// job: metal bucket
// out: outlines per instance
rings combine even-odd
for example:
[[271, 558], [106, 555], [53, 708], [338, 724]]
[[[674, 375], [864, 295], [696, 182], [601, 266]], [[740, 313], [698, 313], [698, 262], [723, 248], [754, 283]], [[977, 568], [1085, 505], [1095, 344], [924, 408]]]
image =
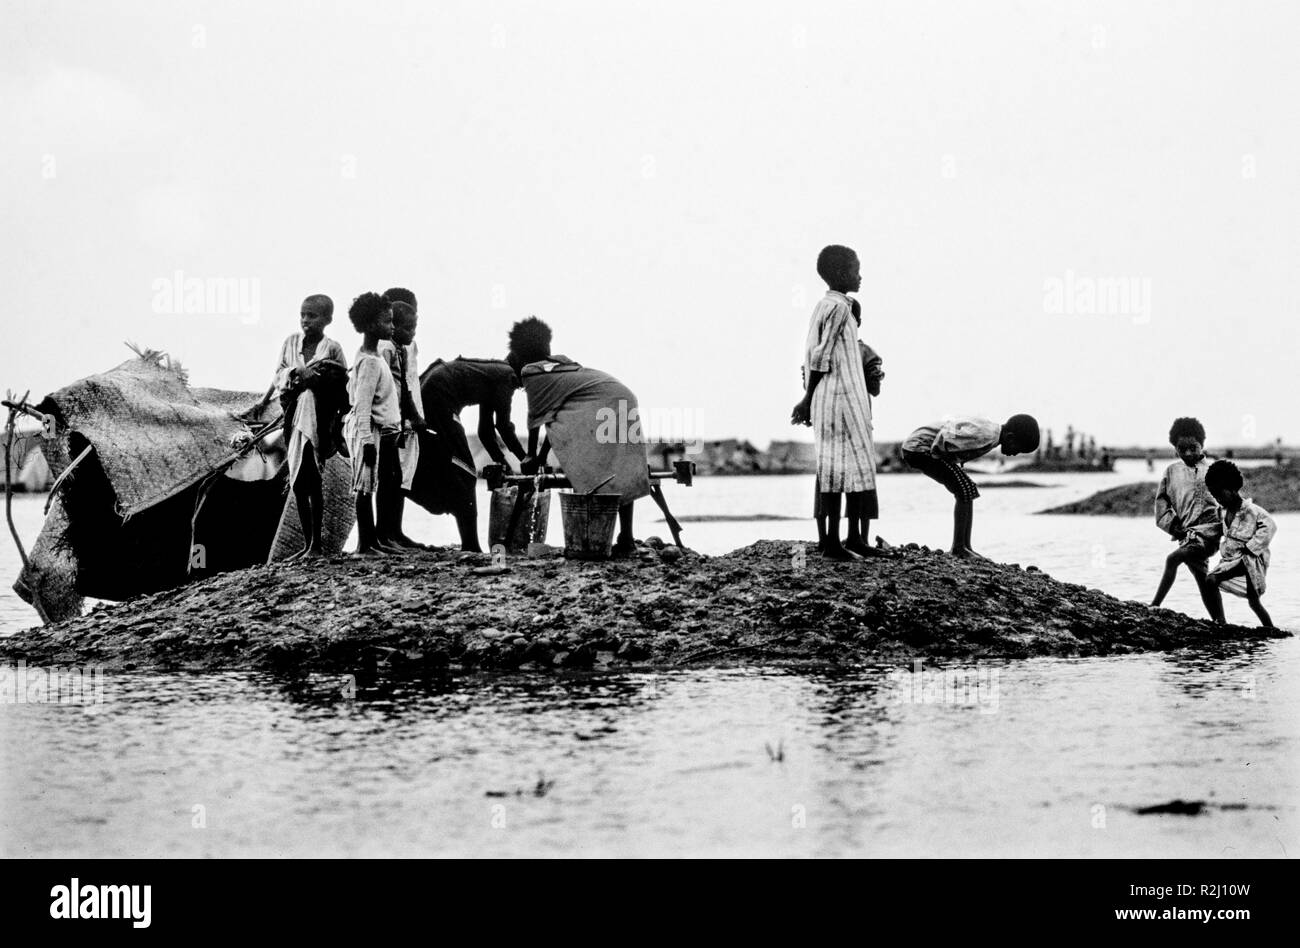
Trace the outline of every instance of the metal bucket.
[[560, 494], [566, 556], [577, 559], [592, 560], [608, 559], [611, 553], [614, 532], [621, 500], [621, 494], [578, 494], [565, 492]]
[[[545, 543], [549, 516], [550, 491], [537, 492], [530, 486], [525, 489], [521, 498], [519, 485], [511, 484], [492, 491], [489, 519], [488, 541], [489, 549], [502, 544], [509, 553], [521, 553], [526, 551], [531, 542]], [[516, 503], [521, 509], [515, 518]], [[513, 519], [515, 529], [509, 530]]]

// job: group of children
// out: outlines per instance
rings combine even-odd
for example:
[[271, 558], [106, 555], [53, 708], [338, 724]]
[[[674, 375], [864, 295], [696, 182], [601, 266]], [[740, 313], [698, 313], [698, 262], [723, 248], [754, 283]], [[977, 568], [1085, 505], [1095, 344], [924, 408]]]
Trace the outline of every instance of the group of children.
[[[883, 553], [867, 543], [869, 521], [878, 517], [872, 421], [872, 396], [879, 395], [883, 373], [879, 356], [857, 337], [862, 315], [859, 302], [848, 295], [861, 289], [860, 260], [852, 249], [834, 244], [821, 250], [816, 266], [829, 291], [814, 307], [805, 344], [803, 399], [793, 408], [791, 423], [813, 426], [816, 440], [817, 480], [814, 512], [818, 522], [819, 548], [827, 559], [850, 560]], [[1231, 461], [1206, 459], [1204, 429], [1195, 418], [1178, 418], [1170, 431], [1170, 441], [1180, 458], [1164, 473], [1155, 502], [1156, 523], [1180, 544], [1169, 556], [1152, 606], [1159, 606], [1171, 587], [1179, 565], [1185, 564], [1194, 576], [1212, 619], [1225, 622], [1220, 589], [1244, 596], [1265, 627], [1273, 624], [1261, 602], [1275, 523], [1265, 510], [1242, 496], [1243, 476]], [[900, 445], [904, 463], [943, 485], [955, 497], [952, 554], [965, 557], [977, 556], [971, 545], [973, 502], [980, 494], [962, 466], [998, 447], [1007, 456], [1036, 451], [1039, 444], [1039, 425], [1033, 416], [1017, 413], [1001, 424], [974, 416], [953, 417], [914, 429]], [[846, 495], [847, 537], [840, 541], [841, 493]], [[1208, 561], [1217, 549], [1220, 559], [1212, 569]]]
[[[871, 397], [879, 394], [883, 373], [879, 356], [857, 337], [861, 319], [860, 302], [847, 295], [861, 289], [860, 260], [851, 248], [832, 244], [821, 251], [816, 266], [829, 291], [813, 310], [805, 345], [804, 367], [805, 395], [792, 411], [791, 423], [813, 426], [816, 435], [817, 495], [814, 510], [818, 522], [819, 548], [827, 559], [852, 560], [882, 553], [868, 543], [869, 521], [878, 517]], [[955, 498], [952, 554], [965, 557], [977, 556], [971, 545], [973, 502], [980, 493], [961, 465], [998, 447], [1008, 456], [1037, 450], [1040, 426], [1032, 416], [1018, 413], [1001, 424], [975, 416], [954, 417], [916, 428], [902, 443], [903, 459], [910, 467], [941, 483]], [[840, 541], [841, 493], [846, 495], [847, 537]]]
[[[619, 533], [614, 555], [632, 553], [633, 502], [651, 493], [646, 446], [641, 438], [601, 438], [602, 415], [638, 419], [636, 394], [612, 376], [551, 352], [551, 327], [533, 316], [514, 324], [506, 359], [438, 359], [421, 374], [414, 336], [418, 326], [417, 299], [409, 289], [397, 287], [380, 294], [367, 291], [354, 299], [347, 314], [363, 341], [350, 368], [340, 345], [323, 334], [333, 317], [333, 301], [319, 293], [303, 300], [300, 329], [283, 342], [273, 384], [253, 412], [258, 414], [278, 395], [283, 408], [289, 477], [306, 543], [294, 557], [321, 554], [324, 508], [322, 464], [337, 451], [349, 456], [358, 530], [358, 554], [384, 556], [422, 547], [402, 531], [404, 503], [408, 495], [430, 512], [455, 514], [464, 551], [478, 551], [475, 461], [459, 415], [468, 406], [480, 407], [479, 441], [494, 463], [508, 467], [502, 445], [514, 453], [524, 474], [538, 473], [553, 452], [576, 491], [619, 494]], [[525, 451], [511, 421], [513, 393], [523, 387], [529, 404], [529, 439]], [[543, 425], [547, 436], [538, 444]]]
[[[418, 326], [418, 303], [412, 291], [397, 286], [381, 294], [365, 292], [353, 300], [347, 315], [363, 341], [350, 368], [341, 346], [324, 334], [333, 317], [333, 300], [319, 293], [305, 298], [300, 311], [300, 329], [283, 342], [273, 384], [255, 410], [263, 409], [277, 395], [283, 408], [289, 479], [306, 543], [296, 557], [322, 553], [323, 498], [322, 463], [338, 451], [349, 456], [359, 536], [358, 554], [387, 555], [422, 546], [404, 534], [402, 522], [406, 494], [413, 490], [421, 456], [421, 433], [426, 431], [424, 382], [441, 394], [447, 387], [445, 375], [460, 379], [459, 373], [438, 371], [447, 364], [440, 361], [421, 379], [414, 337]], [[437, 396], [445, 469], [458, 469], [463, 490], [439, 489], [441, 497], [456, 493], [461, 502], [446, 505], [457, 515], [466, 548], [478, 549], [473, 504], [474, 467], [466, 438], [455, 414], [462, 405], [449, 410]], [[514, 375], [504, 361], [494, 360], [504, 379]], [[510, 429], [507, 438], [522, 459], [522, 450]], [[508, 424], [510, 382], [507, 388], [505, 412]], [[500, 453], [494, 440], [488, 451]]]
[[[1182, 417], [1173, 421], [1168, 438], [1179, 458], [1165, 470], [1154, 502], [1156, 525], [1180, 545], [1168, 557], [1151, 606], [1159, 607], [1170, 589], [1180, 565], [1186, 565], [1194, 578], [1211, 619], [1222, 624], [1225, 620], [1220, 590], [1245, 597], [1250, 607], [1265, 627], [1273, 624], [1260, 599], [1265, 590], [1271, 542], [1277, 528], [1268, 512], [1241, 494], [1245, 478], [1233, 462], [1221, 459], [1210, 462], [1204, 451], [1206, 436], [1203, 426], [1196, 418]], [[1217, 550], [1219, 562], [1211, 568], [1208, 561]]]

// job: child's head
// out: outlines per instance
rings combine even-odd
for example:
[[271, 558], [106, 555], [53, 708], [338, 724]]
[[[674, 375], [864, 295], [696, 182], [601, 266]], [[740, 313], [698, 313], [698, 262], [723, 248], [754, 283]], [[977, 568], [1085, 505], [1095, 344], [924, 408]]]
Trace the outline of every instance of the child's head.
[[1169, 433], [1169, 441], [1181, 459], [1190, 466], [1194, 466], [1203, 458], [1206, 434], [1202, 425], [1197, 419], [1190, 417], [1181, 417], [1174, 420]]
[[1017, 414], [1010, 417], [1003, 426], [999, 442], [1003, 454], [1009, 456], [1032, 452], [1038, 449], [1040, 441], [1039, 425], [1035, 418], [1027, 414]]
[[861, 287], [860, 264], [857, 254], [850, 248], [840, 245], [831, 245], [822, 249], [817, 259], [817, 271], [831, 290], [848, 293], [857, 291]]
[[349, 310], [349, 317], [357, 333], [373, 335], [378, 339], [391, 339], [393, 332], [392, 310], [387, 300], [374, 292], [366, 292], [354, 299]]
[[402, 346], [410, 345], [413, 340], [418, 326], [418, 314], [413, 306], [401, 300], [397, 300], [391, 303], [393, 324], [393, 342]]
[[1242, 501], [1239, 492], [1244, 484], [1243, 476], [1235, 464], [1227, 460], [1217, 460], [1209, 466], [1205, 476], [1205, 486], [1219, 505], [1232, 509], [1239, 507]]
[[332, 321], [333, 307], [332, 299], [328, 296], [323, 294], [313, 294], [303, 300], [300, 310], [300, 325], [304, 334], [311, 336], [318, 336], [322, 334], [325, 327]]
[[418, 311], [418, 305], [415, 294], [408, 289], [400, 287], [393, 287], [384, 292], [383, 297], [391, 303], [403, 302], [410, 306], [413, 310]]
[[514, 324], [509, 333], [509, 353], [506, 359], [518, 376], [526, 364], [550, 358], [552, 331], [546, 323], [533, 315]]

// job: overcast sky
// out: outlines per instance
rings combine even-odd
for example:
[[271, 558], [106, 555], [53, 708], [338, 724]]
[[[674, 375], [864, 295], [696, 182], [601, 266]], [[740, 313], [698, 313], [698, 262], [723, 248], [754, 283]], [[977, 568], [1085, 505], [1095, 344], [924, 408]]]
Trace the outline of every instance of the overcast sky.
[[[41, 394], [126, 359], [125, 339], [173, 352], [200, 385], [262, 390], [304, 294], [327, 292], [339, 307], [330, 333], [352, 354], [360, 342], [344, 312], [356, 293], [402, 283], [420, 296], [422, 356], [502, 355], [511, 321], [535, 313], [553, 324], [556, 350], [622, 378], [649, 412], [682, 417], [699, 437], [811, 438], [790, 424], [809, 313], [823, 290], [813, 267], [822, 244], [847, 243], [862, 255], [863, 337], [881, 352], [888, 378], [875, 406], [877, 438], [891, 440], [944, 413], [1033, 413], [1058, 432], [1068, 421], [1110, 443], [1161, 443], [1174, 415], [1199, 415], [1214, 442], [1298, 441], [1300, 140], [1296, 3], [1217, 2], [579, 3], [4, 2], [0, 9], [0, 256], [2, 263], [0, 386]], [[257, 302], [226, 313], [176, 313], [162, 287], [179, 271], [193, 280], [242, 279]]]

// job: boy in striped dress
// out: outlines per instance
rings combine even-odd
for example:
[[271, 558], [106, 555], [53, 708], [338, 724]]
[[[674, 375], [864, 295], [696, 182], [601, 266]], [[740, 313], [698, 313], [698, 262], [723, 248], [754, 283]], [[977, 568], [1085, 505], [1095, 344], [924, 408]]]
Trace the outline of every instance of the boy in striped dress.
[[[861, 288], [860, 263], [853, 249], [833, 244], [821, 250], [817, 263], [818, 273], [828, 285], [827, 295], [817, 304], [812, 315], [805, 346], [806, 394], [792, 411], [791, 424], [811, 425], [815, 432], [820, 509], [826, 515], [826, 541], [821, 555], [832, 560], [851, 560], [874, 554], [864, 533], [865, 524], [878, 517], [870, 400], [858, 341], [856, 315], [860, 313], [860, 304], [846, 295]], [[846, 541], [839, 540], [840, 493], [848, 494], [847, 511], [849, 522]]]

